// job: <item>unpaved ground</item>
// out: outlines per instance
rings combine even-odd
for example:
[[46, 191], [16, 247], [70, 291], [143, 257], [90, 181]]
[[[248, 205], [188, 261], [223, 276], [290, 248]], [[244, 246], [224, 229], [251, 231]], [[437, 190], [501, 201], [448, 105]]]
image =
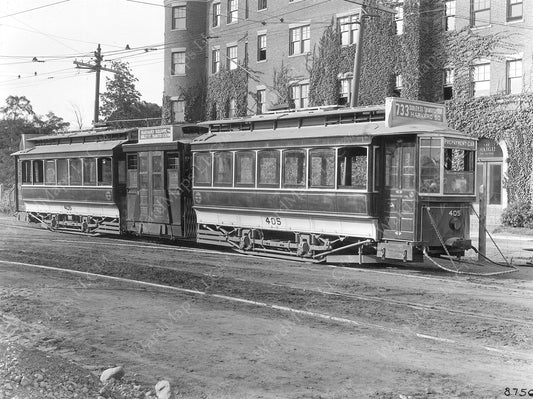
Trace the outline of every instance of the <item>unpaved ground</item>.
[[[1, 349], [9, 350], [26, 363], [26, 374], [42, 373], [53, 387], [61, 387], [56, 376], [68, 375], [76, 386], [70, 397], [95, 397], [101, 387], [94, 377], [103, 369], [122, 363], [127, 369], [128, 395], [146, 394], [160, 378], [167, 378], [181, 397], [190, 398], [398, 398], [402, 397], [425, 398], [486, 398], [505, 397], [505, 387], [532, 389], [533, 289], [528, 268], [513, 277], [493, 279], [457, 277], [411, 270], [399, 274], [394, 270], [362, 271], [190, 251], [162, 249], [155, 245], [90, 239], [3, 226], [0, 231], [0, 260], [88, 270], [132, 278], [142, 276], [148, 280], [205, 292], [206, 296], [93, 277], [32, 268], [11, 263], [0, 262]], [[212, 296], [221, 295], [314, 312], [306, 315]], [[0, 399], [29, 391], [12, 380], [10, 391], [0, 384]], [[27, 397], [45, 397], [50, 390], [36, 387]], [[315, 314], [337, 316], [339, 320], [327, 320]], [[9, 375], [4, 370], [0, 362], [0, 377]], [[117, 391], [103, 394], [118, 397]], [[65, 370], [58, 365], [72, 366]]]

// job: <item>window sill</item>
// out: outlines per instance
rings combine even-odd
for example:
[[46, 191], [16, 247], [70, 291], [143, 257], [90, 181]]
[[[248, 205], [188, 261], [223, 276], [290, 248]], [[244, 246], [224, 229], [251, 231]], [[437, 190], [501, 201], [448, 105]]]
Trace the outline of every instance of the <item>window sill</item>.
[[301, 53], [290, 55], [289, 54], [288, 58], [294, 58], [302, 56], [307, 56], [311, 54], [310, 52], [304, 52], [306, 53]]
[[238, 21], [234, 21], [230, 22], [227, 22], [228, 27], [229, 25], [233, 25], [238, 23]]
[[184, 73], [182, 74], [172, 74], [169, 76], [174, 77], [184, 77], [187, 75]]
[[259, 60], [257, 61], [258, 65], [260, 63], [266, 63], [267, 62], [266, 58], [265, 60]]
[[520, 18], [508, 20], [506, 21], [506, 25], [511, 25], [516, 24], [523, 23], [525, 22], [523, 17]]
[[476, 26], [470, 26], [471, 30], [475, 31], [480, 30], [487, 29], [492, 27], [492, 24], [486, 24], [488, 25]]
[[172, 31], [170, 32], [179, 31], [185, 31], [188, 29], [186, 28], [174, 28], [170, 30]]

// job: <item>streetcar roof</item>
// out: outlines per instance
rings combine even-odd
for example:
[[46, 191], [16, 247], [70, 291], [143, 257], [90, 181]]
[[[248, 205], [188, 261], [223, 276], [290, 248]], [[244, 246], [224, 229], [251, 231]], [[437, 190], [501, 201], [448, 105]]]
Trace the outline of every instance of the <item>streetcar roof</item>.
[[81, 138], [94, 137], [103, 137], [119, 135], [125, 133], [132, 132], [136, 132], [138, 128], [125, 128], [119, 129], [107, 130], [103, 129], [96, 129], [76, 131], [71, 131], [69, 132], [51, 135], [47, 135], [32, 137], [28, 138], [27, 141], [53, 141], [63, 139]]
[[10, 155], [23, 157], [24, 158], [32, 158], [37, 155], [42, 156], [53, 155], [57, 156], [58, 155], [67, 157], [78, 156], [104, 156], [112, 154], [113, 149], [127, 141], [128, 140], [111, 140], [107, 141], [66, 144], [48, 145], [43, 145], [29, 148], [16, 152]]
[[465, 137], [459, 131], [448, 128], [444, 129], [439, 126], [433, 126], [429, 124], [420, 124], [404, 125], [393, 127], [386, 127], [384, 122], [364, 123], [322, 126], [313, 126], [297, 128], [285, 128], [249, 131], [213, 132], [203, 135], [193, 140], [192, 145], [197, 148], [206, 147], [211, 147], [216, 144], [228, 146], [253, 142], [258, 144], [262, 142], [269, 147], [271, 142], [277, 142], [286, 145], [297, 144], [319, 144], [328, 145], [355, 142], [359, 144], [370, 144], [373, 137], [382, 136], [415, 134], [420, 135], [427, 134]]

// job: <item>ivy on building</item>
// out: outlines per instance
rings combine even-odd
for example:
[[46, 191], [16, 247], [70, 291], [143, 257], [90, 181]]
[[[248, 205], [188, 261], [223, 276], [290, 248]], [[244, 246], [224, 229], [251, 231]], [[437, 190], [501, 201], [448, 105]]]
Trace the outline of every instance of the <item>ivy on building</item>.
[[235, 100], [235, 117], [239, 117], [246, 116], [247, 112], [248, 90], [248, 75], [244, 69], [240, 67], [232, 70], [222, 70], [218, 73], [209, 77], [207, 88], [207, 92], [205, 105], [206, 109], [206, 117], [209, 119], [224, 118], [229, 116], [230, 101]]

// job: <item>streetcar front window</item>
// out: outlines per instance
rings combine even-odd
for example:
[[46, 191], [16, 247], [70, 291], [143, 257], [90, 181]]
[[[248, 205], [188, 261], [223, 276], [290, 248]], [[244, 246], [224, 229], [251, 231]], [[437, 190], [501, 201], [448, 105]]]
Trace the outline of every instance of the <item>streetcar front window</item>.
[[420, 145], [420, 193], [440, 193], [441, 184], [440, 177], [440, 170], [441, 142], [440, 138], [433, 139], [432, 137], [428, 139], [422, 139]]
[[444, 194], [474, 194], [474, 151], [455, 148], [444, 148]]

